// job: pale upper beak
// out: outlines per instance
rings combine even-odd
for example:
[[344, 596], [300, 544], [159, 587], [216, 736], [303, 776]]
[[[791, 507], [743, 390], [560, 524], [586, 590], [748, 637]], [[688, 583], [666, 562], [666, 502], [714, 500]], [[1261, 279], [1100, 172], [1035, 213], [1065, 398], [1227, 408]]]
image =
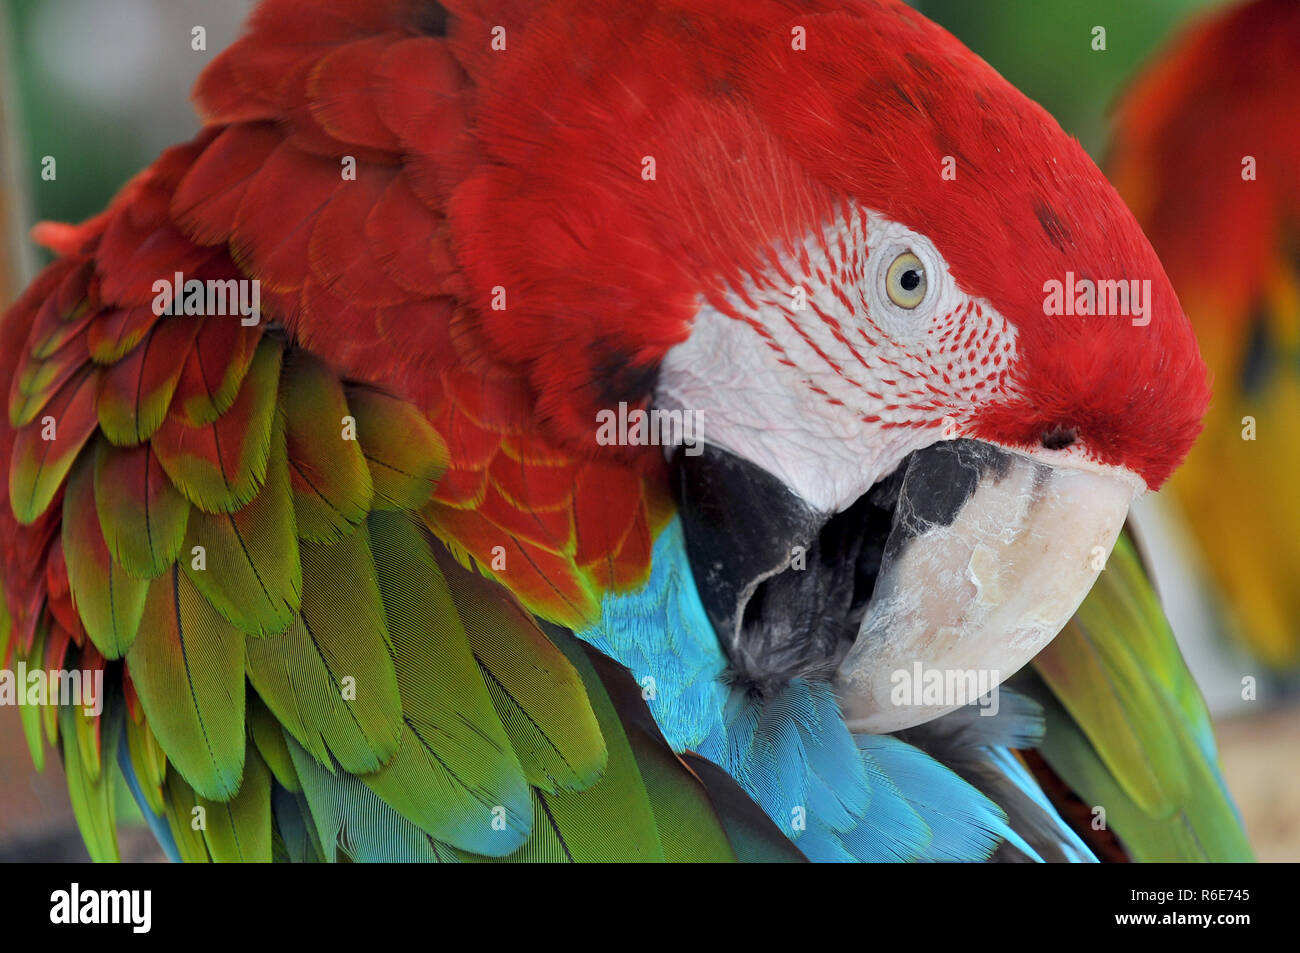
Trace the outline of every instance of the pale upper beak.
[[916, 681], [920, 675], [931, 687], [994, 686], [1020, 669], [1058, 633], [1085, 598], [1116, 541], [1139, 484], [1121, 472], [1106, 473], [1051, 465], [977, 441], [961, 440], [937, 444], [908, 458], [894, 521], [872, 596], [852, 647], [839, 666], [834, 682], [846, 720], [853, 730], [877, 733], [900, 730], [935, 718], [977, 699], [940, 691], [928, 694]]

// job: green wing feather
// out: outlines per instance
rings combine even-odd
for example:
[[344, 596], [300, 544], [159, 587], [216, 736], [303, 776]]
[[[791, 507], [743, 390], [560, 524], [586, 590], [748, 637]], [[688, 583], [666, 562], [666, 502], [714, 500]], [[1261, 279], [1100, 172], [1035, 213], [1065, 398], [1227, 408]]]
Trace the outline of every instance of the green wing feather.
[[291, 793], [301, 793], [301, 785], [294, 768], [291, 754], [280, 724], [261, 700], [254, 694], [248, 697], [247, 717], [250, 736], [258, 752], [270, 771], [276, 783]]
[[[694, 754], [688, 758], [676, 755], [663, 737], [643, 697], [642, 688], [627, 669], [590, 647], [581, 646], [618, 713], [618, 724], [628, 739], [652, 808], [666, 861], [752, 860], [798, 862], [806, 860], [793, 843], [723, 769]], [[569, 648], [577, 648], [576, 640], [570, 640]]]
[[[100, 770], [99, 746], [110, 752], [116, 751], [121, 729], [120, 715], [115, 712], [103, 718], [86, 716], [79, 707], [63, 706], [58, 709], [64, 768], [75, 819], [92, 860], [96, 862], [115, 862], [120, 860], [116, 828], [115, 791], [116, 772]], [[86, 740], [93, 746], [94, 753], [88, 758]]]
[[141, 579], [151, 579], [159, 575], [179, 557], [191, 508], [187, 500], [171, 483], [148, 444], [118, 449], [103, 439], [97, 443], [94, 465], [94, 499], [101, 530], [113, 560], [129, 575]]
[[601, 780], [586, 790], [546, 793], [533, 787], [534, 832], [522, 849], [510, 857], [510, 861], [535, 862], [663, 861], [665, 857], [651, 802], [631, 744], [623, 730], [618, 713], [586, 651], [585, 646], [559, 629], [552, 629], [548, 632], [582, 679], [602, 733], [609, 756]]
[[217, 862], [270, 862], [272, 858], [271, 774], [255, 748], [250, 748], [245, 761], [243, 781], [237, 796], [224, 801], [212, 801], [198, 797], [197, 804], [204, 808], [203, 836], [211, 858]]
[[301, 604], [302, 577], [292, 495], [290, 490], [285, 435], [281, 422], [273, 427], [263, 486], [248, 504], [233, 512], [213, 514], [196, 510], [190, 517], [183, 550], [191, 554], [200, 546], [206, 559], [200, 569], [193, 558], [183, 564], [191, 580], [224, 617], [243, 632], [254, 635], [270, 635], [284, 632], [293, 620]]
[[25, 705], [19, 707], [19, 715], [25, 739], [33, 758], [33, 764], [37, 771], [43, 771], [45, 764], [45, 746], [47, 738], [43, 730], [44, 719], [48, 709], [39, 706]]
[[70, 476], [64, 496], [61, 531], [71, 596], [89, 638], [107, 659], [117, 659], [125, 655], [135, 640], [144, 615], [150, 583], [146, 580], [133, 577], [112, 557], [103, 535], [96, 508], [94, 485], [94, 454], [86, 453], [78, 462]]
[[141, 713], [140, 718], [129, 717], [125, 719], [126, 727], [127, 753], [147, 807], [156, 815], [164, 814], [164, 788], [166, 773], [166, 757]]
[[607, 749], [581, 677], [562, 652], [549, 640], [536, 621], [503, 587], [466, 568], [441, 546], [435, 554], [491, 698], [529, 783], [550, 795], [561, 789], [583, 790], [599, 779], [607, 761]]
[[1026, 683], [1046, 709], [1047, 729], [1041, 752], [1050, 765], [1088, 804], [1105, 808], [1108, 824], [1138, 861], [1238, 861], [1251, 859], [1251, 851], [1220, 771], [1208, 712], [1181, 655], [1135, 547], [1125, 533], [1117, 543], [1106, 568], [1074, 618], [1033, 664], [1048, 693], [1028, 679]]
[[139, 634], [126, 655], [132, 678], [152, 730], [171, 761], [196, 791], [214, 800], [231, 797], [239, 791], [245, 755], [244, 705], [244, 635], [221, 616], [177, 565], [150, 584]]
[[[50, 709], [42, 706], [23, 705], [18, 707], [20, 720], [25, 738], [32, 756], [34, 765], [38, 771], [43, 771], [45, 763], [45, 722]], [[24, 660], [30, 665], [42, 658], [47, 628], [47, 624], [40, 624], [34, 634], [32, 645], [25, 654], [19, 646], [15, 646], [15, 661]]]
[[640, 687], [625, 669], [598, 653], [587, 649], [588, 657], [599, 676], [618, 714], [619, 728], [626, 737], [651, 809], [664, 860], [670, 862], [735, 859], [726, 831], [715, 812], [707, 791], [663, 739], [641, 697]]
[[290, 738], [289, 746], [324, 856], [327, 861], [343, 860], [387, 862], [455, 862], [459, 859], [453, 847], [438, 842], [399, 814], [356, 776], [345, 771], [329, 770]]
[[319, 361], [300, 349], [287, 356], [281, 386], [283, 408], [287, 422], [289, 467], [298, 532], [303, 539], [329, 543], [352, 531], [368, 515], [374, 491], [369, 469], [358, 441], [342, 438], [350, 412], [341, 382]]
[[372, 506], [376, 509], [416, 510], [426, 504], [446, 468], [447, 450], [444, 442], [421, 412], [411, 404], [371, 388], [354, 387], [348, 390], [348, 404], [356, 423], [356, 436], [370, 469], [374, 494]]
[[211, 860], [196, 808], [200, 806], [199, 798], [177, 771], [169, 769], [165, 794], [165, 815], [181, 861], [187, 863], [205, 863]]
[[[100, 732], [104, 721], [97, 716], [87, 714], [84, 708], [72, 705], [73, 718], [71, 722], [77, 751], [82, 768], [90, 781], [99, 782], [104, 774], [104, 764], [101, 754], [100, 745], [101, 739]], [[66, 742], [68, 738], [65, 724], [60, 720], [60, 736]], [[110, 749], [110, 754], [115, 753], [115, 749]]]
[[248, 674], [255, 689], [289, 734], [322, 765], [336, 758], [346, 771], [358, 774], [376, 771], [396, 754], [403, 729], [402, 708], [385, 619], [365, 527], [333, 544], [302, 543], [300, 549], [304, 581], [301, 613], [284, 634], [248, 641]]
[[369, 524], [376, 569], [395, 655], [405, 727], [401, 746], [394, 760], [363, 780], [397, 810], [435, 838], [478, 853], [499, 856], [511, 853], [529, 837], [532, 818], [527, 781], [489, 695], [425, 530], [405, 514], [377, 511], [370, 516]]
[[[547, 626], [548, 633], [581, 677], [607, 745], [608, 759], [602, 778], [588, 789], [547, 794], [534, 787], [534, 835], [510, 861], [733, 861], [737, 858], [725, 826], [700, 780], [670, 749], [641, 698], [640, 688], [627, 670], [564, 631]], [[762, 822], [754, 815], [754, 839], [769, 838], [775, 852], [789, 842], [770, 821]], [[784, 859], [798, 859], [798, 851], [792, 849]]]

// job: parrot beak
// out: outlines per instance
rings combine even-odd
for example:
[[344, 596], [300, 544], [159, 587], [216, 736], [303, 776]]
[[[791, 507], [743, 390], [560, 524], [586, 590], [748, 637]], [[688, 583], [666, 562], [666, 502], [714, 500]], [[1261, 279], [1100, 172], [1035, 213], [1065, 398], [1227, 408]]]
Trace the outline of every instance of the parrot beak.
[[1059, 465], [976, 440], [958, 438], [913, 452], [890, 474], [845, 510], [831, 515], [813, 510], [777, 478], [736, 454], [706, 445], [702, 456], [676, 456], [677, 490], [687, 549], [701, 602], [729, 659], [732, 679], [760, 695], [775, 692], [795, 677], [832, 680], [846, 719], [852, 729], [879, 734], [918, 725], [981, 698], [1023, 666], [1060, 631], [1086, 596], [1118, 537], [1133, 497], [1144, 487], [1140, 479], [1121, 470], [1091, 470]]
[[873, 591], [852, 646], [837, 668], [835, 683], [847, 723], [852, 730], [876, 733], [895, 731], [928, 721], [975, 700], [1016, 672], [1055, 637], [1087, 595], [1116, 540], [1139, 485], [1125, 476], [1051, 465], [977, 441], [956, 439], [918, 451], [905, 460], [892, 524]]

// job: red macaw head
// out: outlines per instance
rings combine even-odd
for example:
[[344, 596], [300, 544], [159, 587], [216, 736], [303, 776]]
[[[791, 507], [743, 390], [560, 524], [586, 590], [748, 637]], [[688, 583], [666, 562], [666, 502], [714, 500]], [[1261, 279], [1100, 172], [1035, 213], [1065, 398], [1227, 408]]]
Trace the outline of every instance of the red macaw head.
[[540, 56], [501, 67], [481, 95], [479, 134], [491, 161], [458, 188], [451, 221], [484, 314], [492, 287], [520, 288], [516, 306], [486, 327], [502, 351], [529, 367], [544, 412], [571, 441], [587, 443], [602, 410], [651, 398], [653, 408], [697, 420], [696, 445], [674, 453], [678, 492], [701, 596], [739, 674], [759, 687], [800, 674], [835, 678], [854, 724], [876, 731], [933, 718], [952, 705], [900, 709], [889, 701], [891, 674], [914, 665], [1011, 675], [1053, 637], [1085, 596], [1120, 530], [1134, 494], [1159, 487], [1191, 447], [1208, 400], [1206, 375], [1193, 334], [1156, 256], [1123, 202], [1073, 138], [950, 35], [897, 1], [878, 0], [841, 12], [796, 12], [765, 2], [646, 9], [644, 23], [600, 24], [598, 15], [567, 8], [530, 20], [531, 36], [569, 31], [589, 38], [587, 69], [558, 72]]

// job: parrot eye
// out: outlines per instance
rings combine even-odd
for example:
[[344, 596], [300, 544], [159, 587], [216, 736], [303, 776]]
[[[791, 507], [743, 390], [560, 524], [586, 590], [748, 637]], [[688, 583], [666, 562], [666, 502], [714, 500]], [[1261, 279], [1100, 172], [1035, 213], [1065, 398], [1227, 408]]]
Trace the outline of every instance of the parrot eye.
[[927, 283], [925, 267], [921, 260], [910, 250], [898, 255], [891, 263], [886, 274], [886, 291], [891, 301], [899, 307], [908, 310], [913, 310], [924, 301], [927, 291]]

